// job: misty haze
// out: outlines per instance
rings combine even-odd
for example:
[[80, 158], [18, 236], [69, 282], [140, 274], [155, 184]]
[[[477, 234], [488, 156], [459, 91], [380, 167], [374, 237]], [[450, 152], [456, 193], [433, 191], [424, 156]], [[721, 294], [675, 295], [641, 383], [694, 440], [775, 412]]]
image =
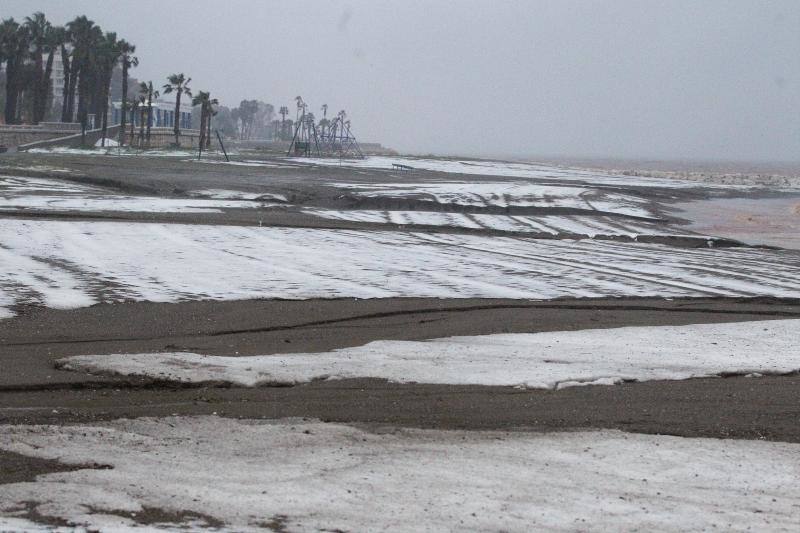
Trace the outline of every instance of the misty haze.
[[3, 0], [0, 10], [0, 532], [81, 531], [797, 531], [800, 490], [800, 5], [795, 1], [470, 0], [154, 2]]

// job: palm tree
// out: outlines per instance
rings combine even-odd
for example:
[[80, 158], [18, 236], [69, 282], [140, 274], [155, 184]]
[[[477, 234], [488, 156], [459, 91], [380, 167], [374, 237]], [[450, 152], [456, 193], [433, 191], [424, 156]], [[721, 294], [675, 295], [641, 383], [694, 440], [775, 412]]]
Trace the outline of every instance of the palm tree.
[[72, 99], [74, 94], [74, 86], [77, 78], [78, 92], [78, 117], [81, 124], [82, 136], [82, 141], [85, 140], [85, 133], [87, 124], [89, 100], [90, 96], [89, 91], [95, 59], [95, 52], [102, 35], [101, 29], [85, 16], [80, 16], [66, 25], [72, 37], [73, 53], [72, 75], [69, 98]]
[[[140, 82], [140, 93], [145, 99], [143, 103], [142, 117], [144, 117], [145, 107], [147, 111], [147, 127], [146, 140], [147, 146], [149, 149], [151, 137], [152, 114], [154, 102], [160, 95], [158, 91], [154, 90], [153, 81], [148, 82]], [[142, 123], [141, 127], [143, 128], [144, 124]]]
[[205, 144], [205, 128], [207, 108], [207, 103], [210, 98], [210, 93], [206, 91], [198, 91], [194, 96], [192, 100], [192, 106], [200, 106], [200, 121], [199, 144], [201, 151]]
[[125, 141], [125, 132], [127, 116], [128, 98], [127, 99], [128, 87], [129, 69], [138, 66], [139, 61], [137, 57], [133, 56], [136, 50], [136, 46], [122, 39], [118, 43], [120, 54], [120, 58], [122, 66], [122, 83], [121, 114], [119, 138], [119, 144], [124, 147]]
[[282, 117], [281, 122], [281, 136], [285, 141], [285, 126], [286, 116], [289, 112], [288, 107], [284, 106], [281, 106], [279, 113]]
[[211, 121], [213, 116], [217, 115], [218, 111], [215, 108], [219, 103], [218, 99], [214, 98], [209, 100], [208, 105], [208, 111], [206, 117], [206, 149], [209, 149], [211, 144]]
[[326, 129], [328, 124], [327, 116], [328, 104], [324, 104], [320, 107], [323, 111], [323, 118], [320, 122], [321, 132], [322, 136], [324, 137], [326, 133]]
[[138, 109], [139, 108], [140, 98], [135, 97], [130, 100], [131, 108], [131, 118], [130, 133], [131, 143], [133, 143], [135, 138], [135, 120]]
[[340, 133], [340, 137], [343, 141], [344, 137], [345, 130], [344, 125], [345, 127], [346, 111], [344, 110], [339, 110], [341, 111], [337, 114], [337, 118], [339, 119], [340, 129], [339, 127]]
[[[71, 53], [67, 46], [71, 39], [71, 34], [66, 27], [61, 26], [53, 27], [53, 43], [58, 43], [57, 45], [60, 49], [63, 72], [62, 100], [61, 117], [61, 122], [72, 122], [72, 104], [69, 100], [71, 81], [74, 75], [72, 71], [71, 57]], [[69, 109], [70, 114], [67, 113]]]
[[210, 132], [211, 116], [216, 113], [212, 107], [218, 104], [218, 100], [210, 98], [210, 92], [204, 91], [199, 91], [194, 97], [192, 101], [192, 106], [201, 106], [200, 129], [199, 144], [201, 148], [210, 146]]
[[44, 71], [40, 80], [40, 90], [42, 95], [38, 111], [34, 116], [35, 121], [39, 122], [43, 121], [52, 101], [52, 85], [51, 81], [55, 55], [66, 39], [66, 32], [63, 26], [50, 26], [46, 34], [44, 49], [47, 55]]
[[[26, 17], [24, 25], [28, 32], [31, 57], [34, 65], [33, 76], [33, 94], [32, 117], [35, 124], [40, 122], [43, 118], [49, 86], [49, 75], [47, 80], [48, 84], [45, 84], [44, 54], [50, 38], [51, 26], [42, 12], [36, 12], [30, 17]], [[48, 64], [52, 71], [52, 52]]]
[[23, 69], [29, 45], [29, 36], [27, 28], [18, 24], [13, 18], [7, 18], [0, 23], [0, 58], [6, 63], [6, 99], [4, 113], [5, 123], [10, 124], [17, 123], [19, 94], [23, 86]]
[[146, 106], [148, 101], [147, 90], [148, 92], [147, 86], [143, 81], [140, 85], [140, 93], [138, 97], [138, 107], [140, 108], [139, 127], [139, 148], [143, 148], [145, 136], [144, 130], [145, 126], [145, 120]]
[[170, 75], [168, 78], [168, 83], [163, 86], [164, 94], [176, 93], [176, 99], [174, 125], [175, 145], [180, 147], [180, 108], [181, 96], [185, 93], [188, 97], [192, 97], [191, 88], [187, 85], [191, 82], [191, 78], [186, 78], [183, 73]]
[[102, 146], [105, 146], [105, 142], [107, 131], [107, 125], [108, 105], [111, 80], [113, 71], [119, 61], [121, 55], [119, 43], [114, 32], [107, 32], [101, 41], [96, 54], [97, 73], [100, 83], [100, 87], [97, 97], [97, 102], [98, 110], [101, 114], [102, 140]]

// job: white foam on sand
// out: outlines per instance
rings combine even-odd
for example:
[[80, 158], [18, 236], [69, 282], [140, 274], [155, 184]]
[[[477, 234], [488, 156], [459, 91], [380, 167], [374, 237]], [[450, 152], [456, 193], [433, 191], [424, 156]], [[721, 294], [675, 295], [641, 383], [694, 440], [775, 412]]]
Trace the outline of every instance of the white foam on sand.
[[233, 357], [207, 356], [190, 353], [159, 353], [73, 356], [59, 361], [63, 368], [94, 373], [142, 376], [180, 382], [200, 382], [217, 381], [246, 386], [297, 384], [321, 379], [376, 378], [402, 383], [462, 384], [552, 389], [593, 384], [608, 385], [628, 381], [673, 380], [734, 374], [775, 374], [800, 370], [800, 349], [796, 343], [800, 331], [800, 319], [678, 326], [662, 326], [456, 337], [422, 341], [376, 341], [363, 346], [320, 353]]
[[0, 218], [0, 254], [0, 292], [5, 302], [79, 307], [90, 303], [135, 300], [170, 302], [192, 299], [304, 298], [337, 297], [376, 298], [384, 297], [499, 298], [546, 299], [560, 297], [643, 296], [768, 296], [800, 297], [800, 256], [794, 251], [731, 248], [684, 249], [661, 245], [590, 240], [549, 240], [494, 236], [260, 227], [216, 226], [120, 222], [22, 220]]
[[[800, 445], [759, 441], [700, 439], [603, 431], [544, 433], [486, 431], [478, 432], [396, 429], [391, 432], [373, 432], [342, 425], [299, 420], [255, 421], [209, 417], [122, 420], [89, 426], [0, 426], [0, 449], [72, 464], [99, 464], [111, 467], [39, 475], [33, 482], [0, 485], [0, 513], [7, 521], [18, 520], [29, 501], [40, 515], [67, 520], [79, 526], [105, 531], [133, 529], [136, 523], [121, 513], [139, 513], [145, 507], [202, 514], [225, 523], [223, 531], [257, 531], [276, 523], [291, 531], [425, 531], [638, 530], [646, 531], [729, 530], [795, 530], [797, 525], [796, 503], [800, 498]], [[200, 528], [204, 519], [196, 517], [192, 528]]]

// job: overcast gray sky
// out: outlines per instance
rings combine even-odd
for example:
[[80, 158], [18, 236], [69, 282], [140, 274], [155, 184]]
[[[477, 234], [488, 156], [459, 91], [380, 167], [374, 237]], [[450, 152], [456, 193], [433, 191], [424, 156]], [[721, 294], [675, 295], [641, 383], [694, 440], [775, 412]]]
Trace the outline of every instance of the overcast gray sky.
[[560, 155], [713, 159], [800, 160], [800, 0], [749, 1], [683, 0], [423, 1], [409, 0], [319, 1], [193, 0], [125, 1], [3, 0], [0, 15], [21, 18], [38, 9], [60, 24], [82, 13], [137, 45], [141, 64], [132, 75], [158, 81], [174, 71], [192, 76], [195, 89], [208, 89], [226, 105], [234, 106], [245, 97], [293, 107], [293, 97], [301, 94], [317, 114], [321, 104], [349, 111], [355, 134], [362, 140], [378, 141], [406, 152], [509, 156]]

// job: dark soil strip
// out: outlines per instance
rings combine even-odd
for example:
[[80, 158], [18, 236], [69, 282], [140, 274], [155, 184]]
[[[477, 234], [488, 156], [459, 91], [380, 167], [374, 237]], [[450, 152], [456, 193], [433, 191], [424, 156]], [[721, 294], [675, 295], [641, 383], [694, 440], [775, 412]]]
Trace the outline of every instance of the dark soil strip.
[[288, 388], [225, 388], [125, 390], [121, 389], [22, 392], [1, 394], [0, 423], [18, 424], [91, 423], [124, 417], [216, 414], [227, 417], [256, 418], [306, 417], [341, 423], [364, 424], [377, 429], [383, 426], [478, 430], [519, 428], [532, 431], [551, 431], [588, 428], [612, 428], [633, 432], [699, 437], [757, 439], [800, 443], [800, 374], [782, 376], [713, 378], [676, 381], [655, 381], [605, 386], [574, 387], [561, 390], [520, 390], [506, 387], [394, 384], [372, 378], [312, 383]]
[[139, 303], [105, 304], [74, 310], [56, 310], [37, 307], [18, 308], [19, 317], [0, 321], [0, 391], [101, 386], [100, 382], [129, 387], [132, 380], [119, 377], [97, 376], [55, 369], [55, 360], [73, 355], [181, 351], [228, 356], [330, 351], [339, 348], [362, 345], [375, 340], [420, 340], [452, 336], [575, 330], [631, 326], [670, 325], [776, 319], [800, 317], [800, 306], [795, 300], [731, 298], [661, 299], [652, 298], [600, 299], [569, 299], [548, 301], [481, 299], [454, 299], [395, 298], [366, 300], [353, 299], [210, 301], [176, 303]]

